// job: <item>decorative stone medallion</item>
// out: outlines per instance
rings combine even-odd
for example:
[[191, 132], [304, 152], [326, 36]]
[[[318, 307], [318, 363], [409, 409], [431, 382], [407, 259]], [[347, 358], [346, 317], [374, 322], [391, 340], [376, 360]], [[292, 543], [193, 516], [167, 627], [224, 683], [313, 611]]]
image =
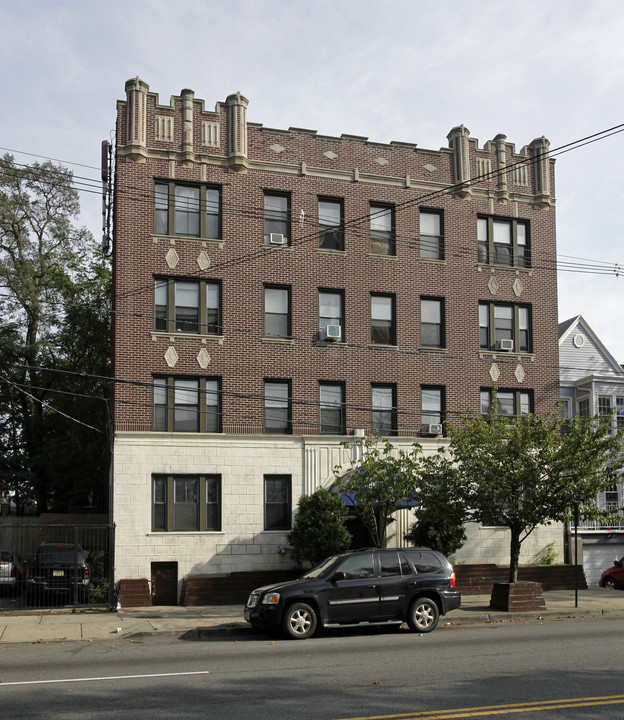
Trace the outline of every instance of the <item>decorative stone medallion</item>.
[[165, 257], [165, 259], [169, 268], [174, 269], [179, 262], [179, 256], [174, 248], [170, 248]]
[[277, 154], [284, 152], [285, 148], [278, 144], [273, 144], [268, 148]]
[[518, 297], [522, 294], [524, 287], [520, 279], [516, 278], [514, 282], [512, 287], [515, 294]]
[[166, 361], [168, 366], [172, 368], [176, 365], [179, 357], [177, 352], [173, 346], [169, 346], [164, 356], [165, 361]]
[[211, 261], [206, 251], [202, 250], [199, 254], [197, 259], [197, 263], [201, 270], [205, 270], [210, 267]]
[[488, 288], [491, 294], [494, 295], [497, 293], [499, 288], [499, 284], [495, 276], [491, 276], [489, 280], [488, 281]]
[[337, 154], [332, 151], [327, 151], [322, 154], [325, 156], [325, 157], [332, 160], [337, 158], [338, 156]]
[[500, 377], [500, 371], [496, 363], [492, 363], [492, 365], [489, 372], [491, 378], [493, 382], [497, 382]]
[[202, 348], [199, 352], [197, 356], [197, 361], [202, 369], [206, 369], [211, 362], [211, 358], [209, 354], [205, 348]]
[[518, 382], [521, 383], [524, 381], [526, 374], [522, 365], [518, 364], [515, 370], [515, 376]]

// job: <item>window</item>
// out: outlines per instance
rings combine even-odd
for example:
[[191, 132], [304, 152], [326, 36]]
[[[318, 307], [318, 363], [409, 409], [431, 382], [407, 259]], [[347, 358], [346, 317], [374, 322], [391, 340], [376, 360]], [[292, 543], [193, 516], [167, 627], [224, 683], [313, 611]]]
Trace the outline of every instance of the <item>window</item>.
[[490, 350], [510, 350], [516, 352], [532, 352], [532, 336], [530, 307], [519, 305], [505, 305], [490, 303], [479, 303], [479, 341], [481, 349]]
[[393, 207], [376, 204], [371, 204], [370, 209], [370, 245], [372, 253], [384, 255], [395, 255], [394, 211]]
[[[496, 401], [498, 405], [496, 414], [508, 417], [521, 417], [533, 412], [533, 396], [532, 391], [513, 391], [501, 390], [496, 392]], [[481, 412], [484, 416], [492, 414], [493, 397], [492, 390], [481, 390]]]
[[265, 192], [264, 197], [264, 242], [267, 244], [289, 244], [290, 236], [290, 196], [286, 194], [281, 194]]
[[320, 401], [320, 430], [321, 434], [336, 434], [341, 435], [346, 433], [346, 428], [344, 398], [344, 385], [341, 383], [321, 383], [319, 387]]
[[429, 347], [436, 347], [440, 348], [445, 346], [444, 329], [444, 300], [439, 298], [421, 298], [421, 345]]
[[440, 425], [444, 422], [445, 416], [444, 408], [445, 400], [445, 391], [443, 387], [439, 386], [423, 386], [421, 389], [421, 421], [423, 425]]
[[221, 193], [219, 188], [202, 185], [179, 184], [171, 182], [157, 182], [155, 186], [155, 209], [154, 228], [156, 234], [194, 237], [221, 238]]
[[264, 530], [291, 530], [291, 475], [264, 475]]
[[616, 397], [616, 425], [617, 429], [624, 429], [624, 397]]
[[442, 224], [442, 213], [438, 211], [430, 211], [420, 210], [420, 258], [444, 260], [444, 242]]
[[221, 334], [221, 284], [217, 281], [192, 281], [173, 278], [154, 278], [154, 330], [171, 333], [175, 332], [184, 333], [216, 335]]
[[582, 417], [586, 418], [590, 417], [590, 406], [588, 398], [584, 398], [579, 400], [578, 405], [578, 414]]
[[343, 205], [341, 200], [329, 199], [319, 199], [318, 204], [319, 238], [319, 248], [344, 251], [343, 212]]
[[264, 332], [266, 337], [279, 337], [286, 338], [291, 336], [290, 289], [285, 287], [265, 286], [264, 291]]
[[385, 295], [371, 294], [371, 341], [373, 344], [396, 345], [395, 301], [394, 295]]
[[344, 342], [344, 324], [343, 320], [344, 298], [342, 291], [319, 290], [319, 339], [323, 340], [332, 338], [331, 332], [336, 332], [336, 330], [327, 330], [328, 326], [336, 327], [340, 328], [338, 339]]
[[381, 435], [395, 435], [397, 431], [396, 392], [396, 386], [392, 385], [372, 385], [372, 429], [374, 433]]
[[221, 397], [220, 380], [207, 378], [163, 377], [155, 377], [153, 384], [153, 427], [154, 431], [195, 432], [221, 432]]
[[613, 412], [612, 405], [612, 398], [609, 396], [602, 396], [602, 395], [598, 397], [598, 412], [601, 418], [606, 418], [609, 422], [610, 427], [612, 423], [612, 416]]
[[488, 217], [482, 217], [477, 219], [478, 253], [478, 259], [479, 263], [513, 266], [527, 268], [531, 266], [529, 241], [528, 222], [514, 219], [503, 219]]
[[335, 569], [340, 572], [344, 572], [347, 580], [355, 580], [375, 577], [373, 558], [372, 554], [359, 553], [347, 558]]
[[221, 531], [221, 475], [152, 475], [152, 531], [177, 531], [181, 532], [196, 531]]
[[291, 433], [291, 417], [290, 384], [288, 381], [265, 381], [264, 386], [264, 427], [265, 433]]

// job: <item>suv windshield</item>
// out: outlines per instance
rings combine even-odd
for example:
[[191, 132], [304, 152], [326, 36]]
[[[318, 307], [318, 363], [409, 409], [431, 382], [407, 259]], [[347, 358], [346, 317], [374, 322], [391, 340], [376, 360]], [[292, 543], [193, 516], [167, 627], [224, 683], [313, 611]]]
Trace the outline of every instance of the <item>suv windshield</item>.
[[338, 556], [332, 556], [321, 563], [304, 574], [302, 578], [313, 578], [322, 577], [336, 561], [338, 558]]
[[[37, 555], [38, 562], [41, 564], [53, 564], [57, 563], [72, 564], [74, 563], [74, 548], [70, 546], [51, 546], [40, 548]], [[82, 558], [80, 549], [76, 550], [78, 564], [82, 564]]]

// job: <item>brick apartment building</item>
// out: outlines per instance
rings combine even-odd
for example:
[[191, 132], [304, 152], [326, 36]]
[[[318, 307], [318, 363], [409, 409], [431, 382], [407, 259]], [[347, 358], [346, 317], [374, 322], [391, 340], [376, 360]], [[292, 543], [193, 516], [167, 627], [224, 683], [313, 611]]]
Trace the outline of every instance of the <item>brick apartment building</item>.
[[[357, 448], [340, 444], [366, 434], [390, 435], [399, 447], [419, 441], [427, 454], [446, 444], [440, 426], [465, 411], [485, 409], [493, 387], [498, 387], [502, 412], [552, 411], [559, 398], [554, 192], [554, 161], [548, 158], [548, 142], [540, 137], [517, 152], [502, 134], [480, 147], [463, 125], [450, 130], [447, 147], [433, 152], [402, 141], [382, 145], [354, 135], [323, 136], [306, 129], [273, 130], [247, 120], [247, 100], [237, 92], [211, 110], [188, 89], [164, 105], [139, 77], [126, 82], [126, 100], [118, 102], [115, 193], [114, 280], [114, 353], [115, 387], [114, 516], [116, 527], [116, 578], [163, 578], [178, 599], [186, 577], [291, 567], [285, 541], [300, 495], [333, 484], [335, 465], [344, 465]], [[506, 530], [474, 527], [457, 559], [495, 562], [509, 559]], [[390, 542], [400, 543], [409, 525], [409, 510], [397, 512]], [[523, 551], [530, 554], [562, 534], [547, 527]]]

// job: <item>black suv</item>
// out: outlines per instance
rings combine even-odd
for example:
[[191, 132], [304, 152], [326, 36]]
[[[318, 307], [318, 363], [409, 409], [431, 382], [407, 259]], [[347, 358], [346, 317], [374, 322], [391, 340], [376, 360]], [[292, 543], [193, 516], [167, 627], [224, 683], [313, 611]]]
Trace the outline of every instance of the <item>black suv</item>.
[[432, 631], [437, 625], [439, 616], [460, 607], [461, 599], [459, 591], [455, 589], [455, 574], [451, 565], [443, 555], [427, 548], [402, 548], [398, 549], [367, 549], [331, 557], [305, 574], [301, 579], [255, 589], [250, 593], [243, 616], [254, 627], [280, 627], [289, 638], [304, 639], [310, 637], [318, 627], [333, 628], [366, 625], [399, 625], [406, 621], [413, 631], [423, 633]]
[[89, 572], [85, 559], [85, 554], [81, 546], [68, 543], [56, 543], [51, 542], [41, 544], [36, 551], [33, 563], [29, 570], [27, 580], [27, 588], [30, 597], [41, 598], [46, 594], [65, 595], [71, 602], [75, 597], [78, 602], [83, 603], [88, 602]]

